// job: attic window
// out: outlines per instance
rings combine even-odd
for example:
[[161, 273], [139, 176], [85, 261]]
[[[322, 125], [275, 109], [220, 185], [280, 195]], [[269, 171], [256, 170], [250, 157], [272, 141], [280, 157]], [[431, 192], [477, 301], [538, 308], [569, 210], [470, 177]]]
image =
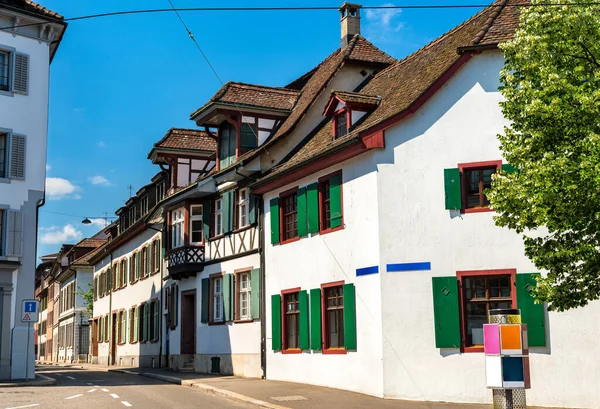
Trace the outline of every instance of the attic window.
[[348, 121], [347, 114], [345, 110], [342, 110], [341, 112], [337, 114], [334, 118], [335, 123], [334, 132], [334, 137], [337, 138], [341, 137], [347, 134], [348, 132]]

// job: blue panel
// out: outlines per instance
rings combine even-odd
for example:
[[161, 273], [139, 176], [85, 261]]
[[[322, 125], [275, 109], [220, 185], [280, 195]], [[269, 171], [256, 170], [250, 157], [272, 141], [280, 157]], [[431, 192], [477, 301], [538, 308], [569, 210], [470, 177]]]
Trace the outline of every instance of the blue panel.
[[25, 312], [28, 313], [35, 313], [37, 308], [36, 309], [37, 303], [35, 302], [25, 302]]
[[502, 357], [503, 382], [515, 382], [524, 381], [523, 357]]
[[368, 267], [364, 268], [356, 269], [356, 276], [360, 276], [372, 274], [377, 274], [379, 271], [378, 266], [371, 266], [373, 267]]
[[417, 262], [415, 263], [405, 263], [391, 264], [387, 264], [387, 272], [409, 271], [431, 270], [431, 262]]

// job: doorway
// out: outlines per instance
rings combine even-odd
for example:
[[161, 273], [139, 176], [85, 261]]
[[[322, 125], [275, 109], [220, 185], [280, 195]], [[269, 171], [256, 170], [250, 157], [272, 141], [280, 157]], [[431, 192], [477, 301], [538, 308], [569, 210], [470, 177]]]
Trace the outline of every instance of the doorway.
[[92, 334], [91, 332], [92, 340], [92, 356], [97, 358], [98, 354], [98, 319], [96, 319], [92, 321]]
[[196, 351], [196, 290], [190, 290], [188, 291], [182, 292], [181, 305], [181, 354], [195, 355]]

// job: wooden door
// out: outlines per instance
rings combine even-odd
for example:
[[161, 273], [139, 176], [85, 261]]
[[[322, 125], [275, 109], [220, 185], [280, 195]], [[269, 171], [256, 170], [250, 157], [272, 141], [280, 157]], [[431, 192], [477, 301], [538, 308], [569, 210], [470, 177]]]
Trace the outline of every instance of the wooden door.
[[97, 319], [92, 321], [92, 335], [91, 333], [92, 341], [92, 356], [98, 357], [98, 341], [97, 337], [98, 333], [98, 321]]
[[196, 326], [196, 295], [195, 290], [189, 290], [191, 291], [182, 292], [181, 313], [181, 354], [195, 354]]

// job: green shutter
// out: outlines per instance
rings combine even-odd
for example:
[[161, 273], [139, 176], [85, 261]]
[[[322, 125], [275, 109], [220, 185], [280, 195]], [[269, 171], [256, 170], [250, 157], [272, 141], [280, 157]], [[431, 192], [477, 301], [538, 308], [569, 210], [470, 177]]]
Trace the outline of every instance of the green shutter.
[[297, 190], [297, 212], [298, 234], [299, 237], [306, 236], [308, 232], [307, 227], [307, 207], [306, 188], [304, 187]]
[[502, 164], [502, 170], [506, 173], [513, 173], [517, 170], [516, 169], [513, 165], [509, 164]]
[[258, 198], [256, 198], [252, 193], [251, 195], [249, 190], [248, 191], [249, 196], [248, 200], [249, 210], [249, 224], [252, 224], [251, 225], [256, 223], [256, 219], [257, 204]]
[[253, 269], [250, 274], [251, 274], [251, 315], [253, 319], [260, 318], [260, 269]]
[[136, 260], [135, 279], [136, 281], [139, 280], [140, 276], [140, 272], [141, 266], [140, 267], [141, 256], [141, 252], [139, 251], [135, 253]]
[[461, 191], [460, 184], [460, 172], [458, 168], [454, 168], [450, 169], [444, 169], [445, 202], [445, 210], [458, 210], [462, 209]]
[[233, 291], [233, 274], [227, 274], [223, 276], [223, 291], [224, 313], [224, 321], [233, 321], [233, 310], [234, 312], [233, 303], [234, 298], [232, 293]]
[[318, 189], [318, 184], [314, 182], [313, 184], [306, 186], [307, 209], [308, 221], [308, 233], [315, 233], [319, 231], [319, 212]]
[[222, 219], [223, 233], [230, 233], [233, 229], [233, 219], [234, 213], [233, 209], [234, 199], [234, 192], [235, 191], [231, 190], [222, 194]]
[[135, 308], [134, 317], [133, 337], [133, 341], [136, 342], [138, 341], [138, 337], [139, 317], [139, 307], [137, 307]]
[[437, 348], [459, 348], [461, 343], [459, 309], [458, 282], [455, 276], [447, 276], [445, 277], [432, 277], [432, 283], [434, 310], [435, 339]]
[[146, 254], [147, 258], [146, 263], [146, 276], [149, 276], [152, 271], [152, 245], [150, 244], [149, 243], [146, 247]]
[[344, 308], [343, 312], [344, 318], [344, 342], [346, 350], [357, 350], [356, 317], [356, 300], [354, 284], [343, 284], [343, 296]]
[[537, 285], [536, 278], [540, 273], [527, 273], [525, 274], [516, 274], [517, 306], [521, 311], [522, 322], [527, 324], [529, 346], [534, 347], [546, 346], [545, 319], [544, 304], [536, 304], [531, 294], [532, 288]]
[[318, 288], [310, 290], [310, 336], [311, 342], [310, 342], [312, 350], [321, 350], [322, 340], [321, 331], [322, 333], [321, 322], [321, 290]]
[[212, 218], [211, 211], [211, 205], [212, 201], [210, 200], [205, 200], [203, 204], [203, 228], [204, 240], [208, 240], [210, 238], [210, 234], [211, 216]]
[[209, 323], [209, 317], [210, 295], [209, 293], [210, 289], [210, 278], [204, 278], [201, 282], [201, 323]]
[[272, 315], [271, 319], [272, 339], [272, 348], [274, 351], [278, 351], [282, 349], [281, 328], [281, 297], [279, 294], [271, 295], [271, 309]]
[[298, 295], [299, 301], [299, 346], [301, 350], [306, 350], [310, 349], [309, 342], [309, 317], [308, 298], [306, 290], [301, 290]]
[[342, 226], [342, 217], [343, 213], [342, 204], [342, 196], [341, 189], [342, 178], [341, 174], [336, 174], [330, 178], [329, 182], [330, 198], [330, 226], [328, 227], [334, 228]]
[[143, 325], [144, 323], [143, 330], [143, 340], [146, 341], [149, 339], [149, 334], [150, 314], [150, 308], [149, 303], [145, 303], [147, 304], [144, 304], [144, 314]]
[[275, 244], [280, 242], [280, 229], [279, 206], [279, 198], [275, 198], [270, 200], [270, 213], [271, 235], [271, 244]]
[[153, 340], [158, 340], [159, 338], [159, 330], [160, 310], [160, 304], [157, 300], [155, 303], [155, 307], [154, 328]]

